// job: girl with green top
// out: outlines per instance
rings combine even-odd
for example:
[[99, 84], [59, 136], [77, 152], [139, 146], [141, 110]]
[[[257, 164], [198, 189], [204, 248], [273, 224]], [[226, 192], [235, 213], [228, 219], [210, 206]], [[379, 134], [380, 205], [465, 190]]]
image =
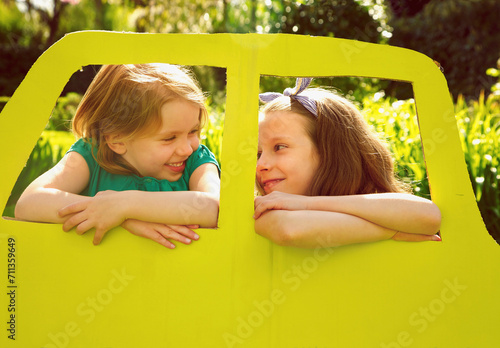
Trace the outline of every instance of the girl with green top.
[[184, 68], [163, 64], [143, 64], [139, 65], [104, 65], [94, 79], [79, 105], [73, 120], [73, 131], [80, 138], [57, 165], [31, 183], [19, 199], [15, 212], [16, 218], [32, 221], [63, 223], [63, 229], [67, 231], [75, 227], [79, 235], [95, 227], [94, 244], [99, 244], [107, 231], [120, 225], [133, 234], [151, 239], [169, 248], [174, 248], [173, 240], [188, 244], [200, 237], [192, 230], [201, 227], [216, 227], [217, 223], [220, 185], [219, 176], [219, 166], [214, 156], [204, 145], [200, 145], [199, 136], [207, 116], [203, 94], [192, 76]]

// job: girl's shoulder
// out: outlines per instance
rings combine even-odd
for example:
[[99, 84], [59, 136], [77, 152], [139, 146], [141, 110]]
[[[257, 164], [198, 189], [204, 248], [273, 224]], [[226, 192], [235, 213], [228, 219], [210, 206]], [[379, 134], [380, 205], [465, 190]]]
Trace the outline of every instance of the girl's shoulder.
[[218, 162], [214, 154], [210, 150], [206, 145], [200, 144], [197, 150], [192, 153], [188, 160], [186, 164], [186, 170], [189, 174], [189, 177], [193, 171], [201, 165], [207, 163], [213, 163], [218, 169], [220, 174], [220, 167]]
[[91, 140], [87, 140], [82, 138], [80, 138], [71, 146], [67, 153], [72, 152], [76, 152], [80, 154], [86, 161], [90, 171], [91, 172], [99, 165], [95, 159], [95, 150], [92, 145]]

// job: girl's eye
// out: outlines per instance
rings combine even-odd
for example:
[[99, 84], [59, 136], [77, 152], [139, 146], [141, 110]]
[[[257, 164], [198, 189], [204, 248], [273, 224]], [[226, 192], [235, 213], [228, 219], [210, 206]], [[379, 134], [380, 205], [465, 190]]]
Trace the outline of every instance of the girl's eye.
[[286, 145], [280, 144], [278, 144], [274, 147], [276, 152], [277, 151], [284, 149], [285, 147], [286, 149]]
[[190, 130], [190, 134], [197, 134], [199, 131], [199, 129], [195, 129], [191, 131]]
[[162, 139], [162, 141], [167, 142], [167, 141], [171, 141], [175, 139], [175, 136], [171, 137]]

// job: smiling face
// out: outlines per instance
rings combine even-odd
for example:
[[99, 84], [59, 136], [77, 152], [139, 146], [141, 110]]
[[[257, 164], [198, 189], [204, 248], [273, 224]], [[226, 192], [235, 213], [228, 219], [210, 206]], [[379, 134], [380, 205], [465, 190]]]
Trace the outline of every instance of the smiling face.
[[257, 181], [266, 194], [277, 191], [294, 194], [307, 195], [313, 178], [319, 166], [319, 158], [317, 149], [306, 130], [307, 122], [304, 116], [290, 111], [273, 111], [265, 114], [264, 118], [259, 125], [258, 157], [257, 164]]
[[179, 98], [166, 102], [161, 108], [161, 117], [162, 123], [160, 128], [153, 132], [141, 137], [132, 139], [122, 142], [122, 146], [119, 151], [113, 150], [118, 153], [132, 166], [138, 171], [141, 176], [146, 176], [158, 179], [164, 179], [172, 182], [180, 179], [183, 173], [188, 158], [199, 146], [200, 114], [200, 108], [191, 102]]

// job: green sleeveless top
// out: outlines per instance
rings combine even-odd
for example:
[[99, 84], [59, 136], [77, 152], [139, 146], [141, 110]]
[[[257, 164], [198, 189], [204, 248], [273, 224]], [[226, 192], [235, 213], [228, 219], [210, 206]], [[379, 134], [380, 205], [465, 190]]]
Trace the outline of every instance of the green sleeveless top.
[[71, 147], [67, 152], [76, 152], [83, 156], [87, 163], [90, 172], [90, 176], [88, 185], [80, 195], [93, 196], [98, 192], [108, 190], [120, 191], [131, 190], [149, 191], [153, 192], [158, 191], [189, 191], [189, 181], [190, 177], [196, 168], [205, 163], [212, 163], [216, 165], [220, 174], [220, 168], [214, 156], [206, 146], [200, 145], [196, 151], [192, 153], [186, 162], [186, 166], [182, 176], [178, 181], [172, 182], [165, 180], [160, 180], [150, 177], [142, 177], [135, 175], [129, 175], [113, 174], [108, 172], [101, 168], [92, 155], [91, 144], [79, 138]]

